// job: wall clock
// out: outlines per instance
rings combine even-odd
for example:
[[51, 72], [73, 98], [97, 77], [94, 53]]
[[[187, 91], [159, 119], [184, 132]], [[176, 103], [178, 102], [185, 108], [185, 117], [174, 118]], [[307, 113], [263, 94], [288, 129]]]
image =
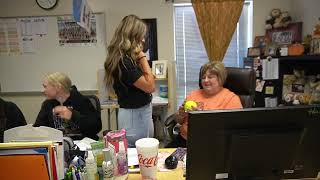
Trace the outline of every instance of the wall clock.
[[40, 8], [41, 7], [43, 9], [48, 10], [52, 9], [57, 5], [58, 1], [59, 0], [36, 0], [36, 2]]

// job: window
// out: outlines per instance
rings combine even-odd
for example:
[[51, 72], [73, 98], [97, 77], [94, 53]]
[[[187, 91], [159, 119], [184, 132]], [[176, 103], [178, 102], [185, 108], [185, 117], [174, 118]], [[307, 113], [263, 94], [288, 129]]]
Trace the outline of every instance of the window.
[[[198, 80], [200, 67], [208, 61], [208, 59], [202, 39], [199, 31], [195, 14], [191, 4], [175, 5], [175, 31], [176, 65], [177, 105], [180, 106], [188, 93], [193, 90], [199, 88], [199, 82]], [[226, 67], [242, 67], [243, 59], [246, 55], [247, 49], [251, 45], [252, 39], [252, 1], [245, 2], [242, 13], [231, 41], [223, 61]]]

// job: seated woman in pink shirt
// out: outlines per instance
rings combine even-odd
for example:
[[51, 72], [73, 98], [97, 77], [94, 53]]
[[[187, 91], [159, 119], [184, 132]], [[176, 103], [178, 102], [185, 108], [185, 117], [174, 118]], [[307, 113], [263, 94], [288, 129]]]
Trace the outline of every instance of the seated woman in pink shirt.
[[[228, 89], [223, 87], [227, 76], [226, 70], [223, 63], [217, 61], [213, 61], [205, 64], [202, 68], [201, 73], [200, 71], [202, 89], [198, 89], [193, 91], [186, 97], [185, 102], [190, 100], [198, 103], [198, 107], [192, 110], [198, 110], [231, 109], [238, 109], [243, 108], [239, 97]], [[181, 125], [180, 130], [180, 134], [172, 142], [167, 145], [167, 147], [186, 147], [187, 134], [188, 124], [188, 112], [185, 112], [183, 105], [179, 109], [179, 110], [176, 114], [176, 121]]]

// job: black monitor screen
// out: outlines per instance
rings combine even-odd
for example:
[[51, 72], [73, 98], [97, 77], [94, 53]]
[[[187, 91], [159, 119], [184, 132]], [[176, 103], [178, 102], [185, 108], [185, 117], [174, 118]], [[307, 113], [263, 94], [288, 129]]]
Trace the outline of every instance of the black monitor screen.
[[203, 180], [226, 179], [271, 179], [316, 177], [320, 169], [320, 106], [293, 106], [291, 107], [267, 108], [253, 108], [234, 110], [196, 111], [189, 113], [188, 135], [187, 148], [187, 179]]

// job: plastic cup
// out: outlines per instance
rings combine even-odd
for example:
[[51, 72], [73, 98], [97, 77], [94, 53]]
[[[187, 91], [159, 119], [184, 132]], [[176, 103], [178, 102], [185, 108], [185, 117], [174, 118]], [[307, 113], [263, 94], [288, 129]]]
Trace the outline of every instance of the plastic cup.
[[137, 151], [139, 163], [140, 172], [143, 180], [155, 180], [156, 178], [157, 169], [158, 157], [158, 152], [159, 142], [157, 139], [153, 138], [144, 138], [137, 140], [135, 143]]

